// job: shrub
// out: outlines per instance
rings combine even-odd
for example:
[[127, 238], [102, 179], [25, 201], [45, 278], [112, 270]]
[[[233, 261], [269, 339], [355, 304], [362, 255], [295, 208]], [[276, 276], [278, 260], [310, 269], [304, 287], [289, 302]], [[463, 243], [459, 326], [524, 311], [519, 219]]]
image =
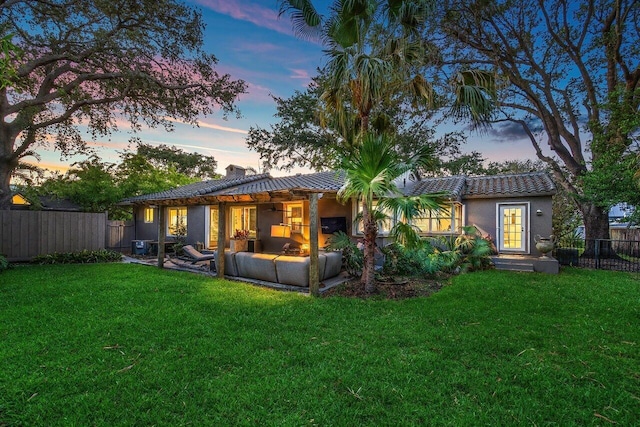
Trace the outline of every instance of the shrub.
[[495, 247], [490, 239], [482, 236], [474, 226], [467, 226], [463, 228], [463, 234], [456, 236], [443, 236], [429, 239], [430, 243], [436, 248], [436, 253], [440, 259], [439, 265], [443, 271], [453, 272], [458, 270], [464, 272], [485, 269], [491, 267], [491, 262], [490, 255], [495, 253]]
[[1, 254], [0, 255], [0, 273], [3, 271], [8, 269], [12, 267], [11, 266], [7, 259], [5, 255]]
[[396, 242], [383, 248], [385, 259], [383, 270], [385, 274], [394, 275], [432, 275], [440, 271], [445, 272], [470, 271], [488, 268], [491, 264], [490, 256], [493, 251], [493, 246], [490, 240], [481, 236], [474, 227], [464, 227], [463, 234], [456, 236], [442, 236], [425, 238], [418, 242], [415, 247], [410, 249]]
[[421, 240], [413, 249], [408, 249], [401, 244], [396, 242], [386, 246], [381, 250], [385, 256], [383, 268], [383, 273], [391, 275], [430, 275], [435, 273], [440, 270], [440, 261], [434, 252], [434, 249], [429, 242], [425, 240]]
[[348, 274], [354, 277], [358, 277], [362, 275], [363, 265], [363, 251], [351, 240], [347, 234], [341, 231], [338, 231], [329, 237], [327, 246], [325, 246], [325, 250], [341, 250], [343, 258], [343, 265]]
[[62, 264], [85, 263], [121, 262], [123, 256], [118, 252], [105, 249], [101, 249], [99, 250], [84, 250], [75, 252], [57, 253], [37, 256], [30, 262], [41, 265], [48, 264]]
[[175, 237], [175, 242], [172, 246], [173, 251], [177, 255], [183, 255], [183, 247], [186, 245], [187, 227], [182, 219], [180, 219], [173, 233]]

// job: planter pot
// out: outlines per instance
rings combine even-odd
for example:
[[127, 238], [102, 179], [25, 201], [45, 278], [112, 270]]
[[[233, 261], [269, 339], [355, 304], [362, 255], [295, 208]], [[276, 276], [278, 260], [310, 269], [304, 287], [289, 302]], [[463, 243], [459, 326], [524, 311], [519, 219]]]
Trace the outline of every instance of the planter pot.
[[534, 239], [536, 243], [535, 245], [537, 250], [542, 253], [541, 258], [547, 258], [547, 253], [551, 252], [554, 248], [555, 244], [555, 239], [553, 235], [548, 238], [544, 238], [538, 235], [536, 235]]
[[244, 252], [248, 251], [248, 240], [246, 239], [231, 239], [230, 244], [230, 250], [233, 252]]

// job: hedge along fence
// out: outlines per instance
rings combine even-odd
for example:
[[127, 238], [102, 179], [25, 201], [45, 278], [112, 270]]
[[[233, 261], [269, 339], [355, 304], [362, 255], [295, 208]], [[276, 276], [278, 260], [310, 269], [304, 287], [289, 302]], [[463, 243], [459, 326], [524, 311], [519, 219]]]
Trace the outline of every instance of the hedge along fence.
[[107, 213], [62, 212], [17, 210], [11, 211], [0, 211], [0, 254], [4, 254], [9, 261], [27, 261], [38, 255], [44, 255], [59, 252], [73, 252], [83, 250], [96, 250], [105, 248]]

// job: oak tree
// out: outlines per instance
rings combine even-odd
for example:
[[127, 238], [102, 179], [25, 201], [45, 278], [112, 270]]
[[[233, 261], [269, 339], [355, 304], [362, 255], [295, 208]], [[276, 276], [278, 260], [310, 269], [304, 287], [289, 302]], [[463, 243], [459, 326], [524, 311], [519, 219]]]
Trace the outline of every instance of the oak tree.
[[203, 21], [199, 12], [178, 0], [7, 0], [0, 3], [0, 36], [12, 35], [11, 43], [19, 48], [19, 54], [10, 54], [6, 67], [11, 73], [1, 76], [0, 99], [0, 209], [9, 209], [11, 195], [9, 185], [12, 174], [22, 159], [33, 154], [43, 145], [52, 145], [64, 155], [88, 151], [82, 132], [85, 128], [92, 137], [105, 136], [118, 129], [118, 121], [127, 121], [134, 132], [145, 126], [172, 129], [173, 120], [196, 124], [199, 117], [221, 109], [224, 114], [237, 113], [235, 100], [245, 89], [245, 83], [215, 71], [216, 57], [203, 50]]
[[488, 1], [449, 0], [442, 9], [441, 28], [448, 37], [433, 41], [441, 46], [445, 65], [459, 68], [480, 67], [496, 74], [501, 82], [501, 115], [499, 120], [518, 124], [535, 149], [538, 158], [546, 162], [559, 184], [575, 200], [582, 214], [588, 239], [609, 239], [608, 208], [629, 195], [632, 188], [633, 171], [632, 166], [637, 146], [634, 141], [640, 127], [640, 48], [640, 3], [636, 0], [507, 0]]

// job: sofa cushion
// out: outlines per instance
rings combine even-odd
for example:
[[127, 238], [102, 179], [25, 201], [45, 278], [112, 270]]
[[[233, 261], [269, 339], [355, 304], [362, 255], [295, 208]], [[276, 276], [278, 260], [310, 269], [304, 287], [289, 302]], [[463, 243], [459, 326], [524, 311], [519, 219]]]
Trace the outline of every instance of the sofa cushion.
[[238, 272], [235, 259], [235, 252], [225, 251], [224, 270], [224, 274], [227, 275], [236, 277], [238, 276]]
[[272, 254], [253, 253], [247, 252], [237, 252], [235, 255], [235, 263], [237, 267], [238, 276], [267, 281], [272, 282], [277, 282], [277, 278], [274, 260], [277, 256]]
[[279, 283], [298, 286], [307, 287], [309, 286], [309, 271], [310, 261], [308, 257], [299, 257], [282, 255], [278, 257], [274, 260], [276, 269], [277, 276]]
[[319, 255], [323, 255], [326, 259], [325, 268], [319, 272], [325, 271], [324, 272], [319, 279], [322, 280], [330, 278], [338, 275], [342, 268], [342, 253], [339, 251], [326, 251]]

